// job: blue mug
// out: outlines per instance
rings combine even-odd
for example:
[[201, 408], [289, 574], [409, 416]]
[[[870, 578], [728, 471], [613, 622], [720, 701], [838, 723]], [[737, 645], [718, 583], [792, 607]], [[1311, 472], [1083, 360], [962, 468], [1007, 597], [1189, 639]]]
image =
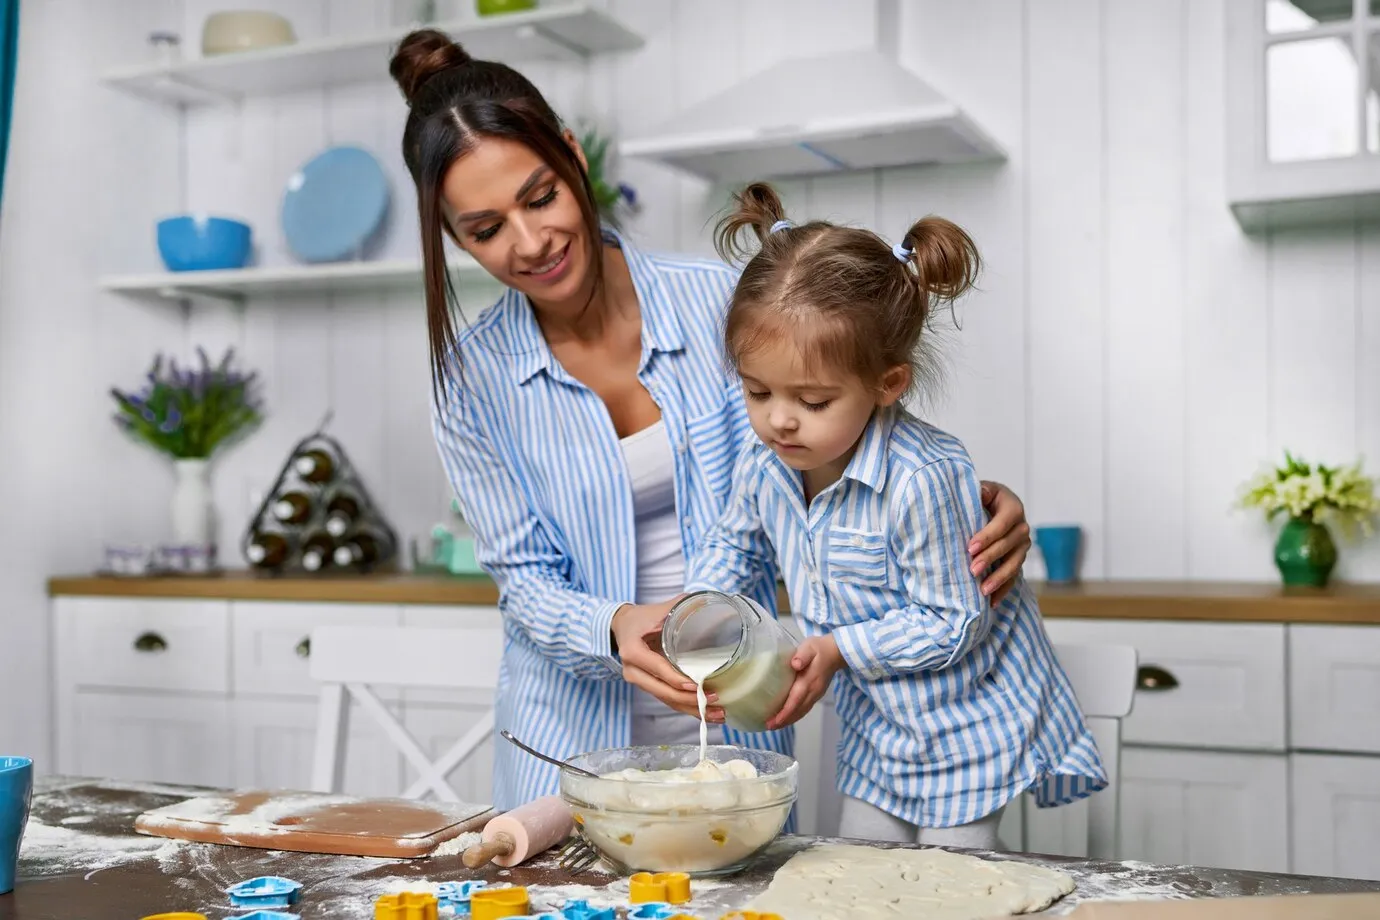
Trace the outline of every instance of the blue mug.
[[1081, 528], [1077, 525], [1044, 525], [1035, 528], [1035, 541], [1044, 560], [1047, 572], [1047, 580], [1052, 583], [1071, 583], [1077, 580], [1078, 563], [1081, 546]]
[[18, 853], [29, 814], [32, 792], [33, 761], [29, 758], [0, 756], [0, 896], [13, 891], [17, 872]]

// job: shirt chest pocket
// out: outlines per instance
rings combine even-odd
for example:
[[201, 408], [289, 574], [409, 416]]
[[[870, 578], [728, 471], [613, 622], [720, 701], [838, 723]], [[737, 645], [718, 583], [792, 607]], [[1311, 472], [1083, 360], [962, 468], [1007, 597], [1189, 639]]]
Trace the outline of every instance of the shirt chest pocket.
[[703, 510], [709, 520], [717, 519], [728, 496], [738, 449], [730, 403], [724, 400], [714, 405], [710, 410], [686, 420], [686, 438], [693, 461], [692, 474], [702, 489], [704, 504]]
[[827, 538], [828, 578], [841, 583], [867, 587], [885, 587], [888, 583], [888, 557], [886, 536], [884, 532], [836, 527], [830, 530]]

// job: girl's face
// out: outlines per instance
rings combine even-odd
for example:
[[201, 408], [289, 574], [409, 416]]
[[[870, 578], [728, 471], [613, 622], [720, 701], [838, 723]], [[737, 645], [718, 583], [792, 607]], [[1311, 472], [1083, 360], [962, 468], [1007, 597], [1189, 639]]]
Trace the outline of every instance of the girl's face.
[[753, 351], [740, 357], [739, 366], [750, 423], [758, 437], [792, 468], [804, 472], [828, 467], [841, 476], [875, 408], [895, 403], [909, 382], [909, 368], [902, 366], [887, 371], [880, 388], [869, 387], [855, 375], [839, 372], [829, 367], [808, 365], [791, 335], [771, 337]]
[[[536, 303], [553, 306], [587, 301], [588, 285], [592, 283], [592, 247], [575, 192], [532, 150], [521, 142], [487, 137], [448, 168], [442, 187], [444, 212], [461, 247], [498, 281], [527, 295]], [[577, 144], [569, 138], [583, 164], [584, 157]]]

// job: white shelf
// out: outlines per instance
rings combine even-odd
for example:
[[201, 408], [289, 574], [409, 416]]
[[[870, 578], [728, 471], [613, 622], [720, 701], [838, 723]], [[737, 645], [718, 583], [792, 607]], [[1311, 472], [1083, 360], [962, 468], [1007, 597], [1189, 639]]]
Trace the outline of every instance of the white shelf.
[[715, 182], [734, 182], [893, 166], [1005, 159], [1004, 150], [962, 109], [912, 73], [881, 53], [867, 50], [785, 61], [671, 118], [663, 130], [619, 144], [620, 156], [653, 160]]
[[[228, 300], [242, 300], [257, 296], [298, 297], [335, 293], [378, 293], [414, 289], [420, 294], [422, 287], [420, 260], [405, 259], [237, 269], [108, 276], [99, 279], [99, 286], [106, 291], [153, 299], [178, 299], [204, 297]], [[452, 275], [486, 275], [480, 267], [466, 256], [449, 262]]]
[[[362, 36], [316, 40], [265, 49], [188, 59], [173, 65], [142, 65], [111, 71], [102, 76], [103, 84], [167, 103], [206, 104], [258, 94], [278, 93], [345, 83], [388, 79], [388, 59], [410, 27]], [[590, 55], [637, 49], [644, 43], [641, 37], [604, 12], [578, 3], [435, 25], [461, 43], [476, 58], [510, 62], [520, 60], [580, 60]]]

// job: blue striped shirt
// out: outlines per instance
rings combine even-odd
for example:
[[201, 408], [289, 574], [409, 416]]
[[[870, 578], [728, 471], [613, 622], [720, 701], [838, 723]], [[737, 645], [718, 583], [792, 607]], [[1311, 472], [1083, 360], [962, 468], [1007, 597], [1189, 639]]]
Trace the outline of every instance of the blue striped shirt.
[[968, 542], [985, 521], [979, 481], [966, 450], [957, 439], [900, 411], [875, 412], [841, 478], [806, 505], [800, 477], [761, 442], [742, 454], [725, 516], [688, 562], [687, 588], [758, 593], [774, 559], [785, 575], [793, 612], [807, 636], [833, 635], [847, 666], [831, 684], [842, 730], [837, 755], [839, 790], [918, 826], [947, 827], [978, 820], [1032, 786], [1039, 805], [1061, 804], [1088, 795], [1108, 783], [1097, 748], [1045, 631], [1033, 593], [1024, 580], [994, 609], [969, 571]]
[[[464, 517], [475, 530], [477, 559], [499, 588], [506, 637], [496, 703], [496, 726], [559, 758], [630, 743], [633, 692], [611, 647], [610, 624], [616, 608], [636, 598], [636, 540], [632, 489], [617, 434], [600, 397], [565, 371], [551, 353], [525, 295], [511, 289], [460, 334], [445, 383], [448, 397], [445, 407], [433, 407], [433, 428], [442, 460]], [[611, 229], [606, 238], [621, 246], [641, 305], [642, 341], [638, 378], [658, 405], [675, 454], [674, 487], [683, 548], [687, 560], [724, 509], [737, 457], [753, 438], [740, 388], [723, 359], [721, 322], [738, 272], [717, 261], [644, 253]], [[557, 790], [557, 770], [498, 740], [495, 751], [493, 805], [504, 810]], [[793, 731], [751, 734], [725, 729], [726, 742], [792, 754]], [[751, 595], [775, 614], [775, 576], [769, 571]]]

